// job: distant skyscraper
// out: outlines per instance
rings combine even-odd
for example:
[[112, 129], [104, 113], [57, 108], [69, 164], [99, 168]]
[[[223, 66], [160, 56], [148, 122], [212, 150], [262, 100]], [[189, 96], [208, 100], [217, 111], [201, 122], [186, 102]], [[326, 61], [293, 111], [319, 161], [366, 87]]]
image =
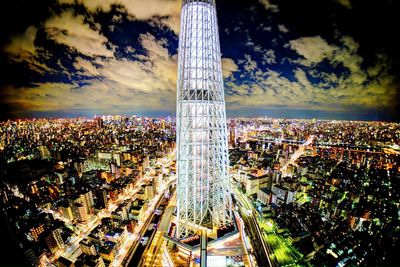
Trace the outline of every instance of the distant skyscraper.
[[96, 117], [96, 121], [98, 129], [99, 128], [103, 128], [104, 126], [104, 122], [102, 118], [103, 117]]
[[236, 145], [236, 139], [235, 128], [235, 124], [233, 121], [230, 125], [230, 129], [229, 140], [230, 146], [235, 147]]
[[226, 115], [221, 65], [221, 59], [215, 3], [215, 0], [182, 0], [181, 25], [179, 41], [179, 63], [177, 93], [177, 174], [178, 178], [177, 187], [177, 230], [175, 236], [180, 239], [206, 228], [214, 230], [218, 227], [232, 221], [230, 190], [228, 168], [228, 153]]

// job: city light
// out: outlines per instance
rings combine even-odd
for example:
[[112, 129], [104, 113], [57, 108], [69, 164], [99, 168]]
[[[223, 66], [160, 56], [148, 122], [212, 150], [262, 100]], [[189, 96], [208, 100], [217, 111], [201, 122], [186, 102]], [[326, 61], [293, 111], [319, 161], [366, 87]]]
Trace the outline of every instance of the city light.
[[3, 252], [0, 266], [79, 267], [241, 267], [400, 266], [400, 142], [400, 59], [399, 46], [400, 5], [396, 1], [315, 0], [293, 1], [266, 0], [250, 1], [195, 0], [71, 0], [45, 1], [7, 0], [2, 2], [0, 110], [0, 199]]

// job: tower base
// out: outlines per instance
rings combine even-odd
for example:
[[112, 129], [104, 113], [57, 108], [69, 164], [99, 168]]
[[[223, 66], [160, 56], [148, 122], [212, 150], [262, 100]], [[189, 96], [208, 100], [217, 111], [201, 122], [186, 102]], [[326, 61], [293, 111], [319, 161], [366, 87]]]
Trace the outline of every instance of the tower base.
[[[170, 226], [170, 231], [163, 236], [167, 241], [168, 245], [167, 246], [173, 255], [176, 260], [181, 263], [183, 262], [189, 266], [196, 266], [199, 262], [201, 250], [200, 243], [200, 233], [192, 234], [194, 235], [181, 239], [177, 239], [174, 235], [174, 228], [177, 226], [172, 222]], [[239, 236], [239, 232], [235, 220], [233, 222], [220, 228], [214, 229], [207, 229], [207, 240], [208, 248], [214, 247], [218, 247], [222, 243], [233, 238], [237, 238]]]
[[[247, 251], [242, 241], [241, 234], [235, 228], [234, 230], [216, 239], [209, 241], [207, 247], [207, 267], [226, 266], [226, 264], [221, 264], [221, 262], [235, 262], [235, 266], [251, 266], [249, 262]], [[167, 245], [168, 252], [173, 260], [175, 266], [201, 267], [201, 248], [199, 244], [189, 245], [174, 238], [166, 234], [164, 237], [168, 240]]]

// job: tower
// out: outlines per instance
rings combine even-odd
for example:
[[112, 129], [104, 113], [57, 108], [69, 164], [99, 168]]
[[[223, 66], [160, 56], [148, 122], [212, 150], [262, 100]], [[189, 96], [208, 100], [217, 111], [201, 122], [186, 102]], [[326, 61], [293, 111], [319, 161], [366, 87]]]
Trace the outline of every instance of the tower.
[[183, 0], [181, 14], [181, 26], [179, 40], [177, 100], [177, 222], [175, 237], [179, 239], [204, 230], [209, 232], [232, 221], [231, 201], [228, 168], [229, 167], [226, 116], [221, 64], [221, 59], [216, 12], [215, 0]]

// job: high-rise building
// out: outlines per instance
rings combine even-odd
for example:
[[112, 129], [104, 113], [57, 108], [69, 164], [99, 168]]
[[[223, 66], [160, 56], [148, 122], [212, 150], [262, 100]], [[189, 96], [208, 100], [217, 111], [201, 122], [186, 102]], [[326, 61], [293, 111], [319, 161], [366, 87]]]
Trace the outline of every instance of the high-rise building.
[[103, 128], [104, 126], [104, 122], [102, 118], [103, 117], [96, 117], [96, 123], [98, 128]]
[[73, 208], [69, 202], [65, 202], [67, 203], [63, 203], [63, 205], [61, 205], [60, 210], [64, 217], [65, 218], [72, 221], [74, 220], [74, 212]]
[[74, 217], [77, 221], [82, 222], [87, 222], [89, 219], [89, 215], [88, 215], [86, 207], [83, 204], [79, 203], [75, 203], [74, 208]]
[[107, 192], [105, 189], [101, 189], [97, 191], [97, 202], [98, 206], [102, 208], [106, 208], [108, 207], [108, 203]]
[[94, 245], [87, 239], [84, 239], [79, 242], [79, 243], [82, 253], [83, 253], [87, 255], [97, 255], [97, 252]]
[[32, 238], [36, 241], [40, 240], [39, 239], [40, 233], [41, 235], [44, 231], [44, 225], [42, 224], [40, 224], [36, 226], [31, 228], [30, 231]]
[[[86, 192], [81, 194], [75, 198], [74, 198], [73, 202], [78, 216], [75, 217], [80, 218], [85, 218], [86, 221], [86, 216], [89, 216], [92, 212], [92, 208], [94, 205], [93, 193], [90, 190]], [[82, 207], [86, 210], [83, 212], [81, 211]], [[83, 215], [83, 214], [88, 214], [84, 216]]]
[[58, 228], [51, 231], [49, 231], [48, 235], [45, 237], [45, 241], [49, 248], [52, 254], [55, 254], [59, 249], [63, 249], [64, 247], [65, 246], [61, 236], [61, 229]]
[[221, 58], [216, 11], [215, 0], [183, 0], [182, 6], [179, 42], [179, 51], [177, 95], [177, 224], [175, 236], [181, 239], [206, 228], [210, 234], [219, 227], [232, 221], [231, 203], [228, 170], [228, 150], [226, 116], [223, 84], [221, 66]]

